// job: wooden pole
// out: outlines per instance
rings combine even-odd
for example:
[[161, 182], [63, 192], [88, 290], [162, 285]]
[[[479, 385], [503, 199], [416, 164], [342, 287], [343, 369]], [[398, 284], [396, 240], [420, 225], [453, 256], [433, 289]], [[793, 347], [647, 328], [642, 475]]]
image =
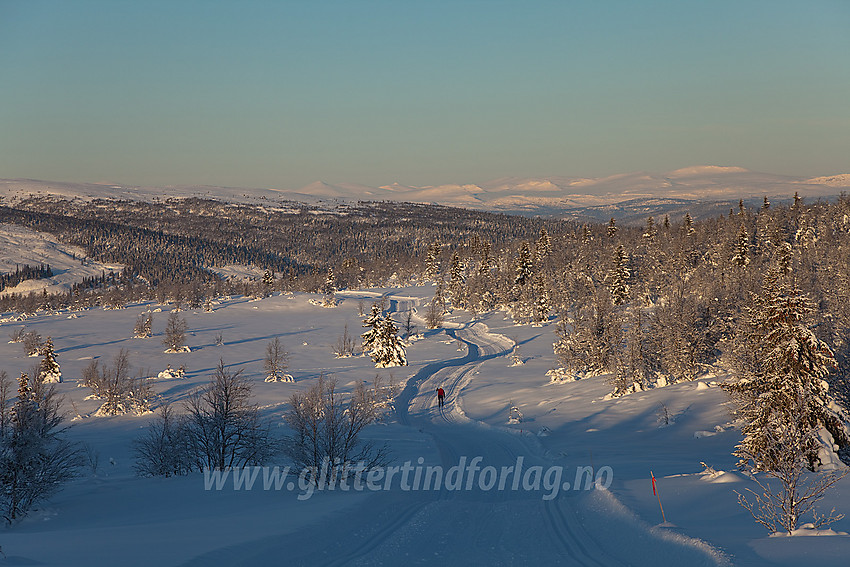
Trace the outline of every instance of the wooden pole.
[[652, 471], [651, 472], [652, 484], [654, 493], [657, 497], [662, 516], [663, 523], [666, 523], [666, 519], [662, 504], [660, 499], [660, 495], [656, 487], [656, 480]]

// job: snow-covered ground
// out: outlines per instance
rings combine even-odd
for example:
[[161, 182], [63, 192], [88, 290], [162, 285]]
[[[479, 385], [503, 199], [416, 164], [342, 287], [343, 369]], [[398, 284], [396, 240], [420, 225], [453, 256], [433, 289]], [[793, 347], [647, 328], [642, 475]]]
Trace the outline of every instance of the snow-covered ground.
[[99, 277], [103, 272], [120, 271], [124, 266], [103, 264], [87, 258], [84, 250], [78, 247], [64, 244], [48, 233], [35, 231], [18, 225], [0, 223], [0, 273], [15, 272], [16, 266], [28, 265], [36, 267], [42, 264], [49, 264], [54, 275], [49, 278], [26, 280], [15, 286], [4, 289], [2, 293], [27, 293], [46, 289], [50, 293], [65, 292], [74, 284], [86, 277]]
[[[339, 293], [340, 306], [328, 309], [312, 304], [310, 294], [283, 295], [252, 301], [239, 297], [220, 299], [211, 313], [184, 309], [190, 353], [164, 354], [161, 338], [170, 307], [153, 304], [36, 316], [25, 321], [27, 328], [53, 338], [65, 382], [58, 385], [73, 423], [70, 436], [89, 445], [100, 460], [52, 500], [0, 536], [6, 564], [75, 565], [653, 565], [848, 565], [850, 535], [769, 537], [737, 503], [735, 493], [754, 484], [734, 469], [733, 447], [741, 436], [731, 425], [730, 406], [715, 377], [608, 400], [605, 377], [552, 385], [545, 373], [555, 365], [552, 326], [516, 326], [499, 311], [472, 321], [462, 310], [448, 316], [443, 329], [424, 332], [408, 349], [409, 367], [376, 370], [367, 357], [335, 358], [331, 350], [347, 322], [353, 335], [360, 332], [359, 306], [386, 294], [389, 308], [401, 313], [434, 294], [431, 286]], [[161, 399], [180, 403], [192, 389], [207, 382], [219, 359], [253, 379], [255, 399], [285, 435], [281, 417], [291, 393], [310, 387], [322, 372], [335, 377], [344, 391], [359, 381], [391, 376], [402, 385], [394, 413], [366, 431], [368, 438], [391, 445], [395, 466], [443, 467], [444, 490], [413, 489], [405, 490], [398, 473], [388, 490], [334, 490], [305, 495], [297, 489], [263, 490], [262, 475], [251, 490], [235, 490], [231, 478], [218, 490], [206, 490], [204, 474], [168, 479], [142, 479], [133, 475], [130, 444], [152, 416], [93, 417], [99, 402], [85, 399], [90, 391], [76, 387], [82, 368], [94, 357], [107, 362], [120, 348], [128, 349], [131, 363], [153, 377], [167, 367], [186, 366], [185, 378], [153, 382]], [[263, 359], [267, 342], [279, 336], [289, 353], [294, 383], [264, 383]], [[18, 344], [0, 343], [1, 367], [13, 377], [35, 364]], [[135, 318], [146, 309], [154, 309], [154, 338], [131, 339]], [[850, 511], [850, 478], [846, 478], [829, 493], [827, 507]], [[473, 478], [466, 467], [460, 491], [448, 489], [449, 471], [461, 462], [468, 468], [474, 461], [479, 470]], [[596, 490], [575, 489], [578, 471], [600, 478]], [[653, 494], [649, 471], [653, 471], [667, 520], [663, 525], [658, 500]], [[509, 467], [521, 467], [524, 479], [514, 487]], [[517, 337], [522, 365], [512, 363], [513, 337]], [[437, 408], [436, 387], [447, 390], [445, 408]], [[490, 473], [504, 479], [503, 491], [488, 485]], [[0, 330], [8, 335], [24, 323], [7, 321]], [[832, 525], [835, 532], [850, 532], [850, 519]], [[534, 487], [534, 466], [545, 476]], [[515, 406], [523, 418], [508, 421]]]

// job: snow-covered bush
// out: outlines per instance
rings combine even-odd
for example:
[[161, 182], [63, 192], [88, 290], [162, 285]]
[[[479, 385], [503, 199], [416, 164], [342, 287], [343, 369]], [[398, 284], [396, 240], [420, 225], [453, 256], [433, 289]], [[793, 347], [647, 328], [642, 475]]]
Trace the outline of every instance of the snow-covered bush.
[[21, 343], [26, 333], [26, 327], [20, 327], [14, 331], [9, 334], [10, 339], [8, 343]]
[[375, 401], [374, 390], [370, 391], [361, 381], [351, 396], [346, 399], [336, 391], [336, 382], [321, 375], [315, 384], [305, 392], [294, 393], [289, 399], [289, 408], [283, 418], [295, 433], [284, 440], [284, 450], [298, 469], [310, 468], [316, 472], [327, 462], [334, 469], [330, 474], [339, 474], [337, 468], [362, 463], [364, 471], [387, 464], [387, 446], [377, 448], [370, 442], [362, 443], [359, 438], [364, 428], [379, 418], [379, 410]]
[[139, 338], [147, 338], [152, 336], [152, 322], [153, 320], [151, 312], [147, 312], [139, 315], [134, 326], [134, 337]]
[[345, 323], [344, 332], [337, 340], [337, 341], [333, 347], [333, 351], [337, 358], [346, 358], [354, 355], [355, 346], [355, 342], [349, 331], [348, 323]]
[[166, 346], [166, 353], [173, 353], [190, 352], [189, 346], [185, 346], [185, 336], [187, 327], [185, 319], [179, 318], [176, 311], [172, 311], [168, 319], [162, 344]]
[[100, 365], [97, 360], [92, 360], [82, 373], [81, 385], [93, 389], [92, 398], [102, 400], [103, 404], [94, 415], [101, 416], [111, 416], [129, 413], [141, 415], [149, 411], [154, 394], [147, 378], [141, 374], [134, 376], [130, 375], [131, 366], [126, 349], [122, 349], [114, 356], [111, 366]]
[[158, 410], [156, 420], [149, 425], [144, 434], [133, 442], [133, 450], [135, 457], [134, 469], [139, 476], [161, 476], [166, 477], [184, 475], [192, 471], [195, 460], [192, 449], [185, 416], [176, 415], [170, 404], [163, 404]]
[[280, 341], [279, 337], [276, 337], [267, 344], [265, 360], [264, 361], [264, 367], [267, 373], [266, 382], [294, 382], [294, 378], [291, 374], [285, 373], [288, 366], [289, 354]]
[[[81, 462], [80, 450], [76, 445], [64, 438], [62, 425], [64, 420], [60, 406], [60, 401], [53, 386], [47, 386], [36, 377], [30, 379], [27, 374], [21, 374], [17, 399], [10, 408], [5, 394], [0, 405], [1, 424], [0, 431], [0, 497], [0, 511], [5, 519], [10, 524], [24, 517], [34, 505], [49, 498], [60, 489], [62, 484], [75, 477]], [[9, 390], [10, 379], [3, 372], [1, 389], [4, 393]]]
[[42, 344], [42, 336], [35, 331], [31, 331], [22, 335], [21, 339], [26, 355], [32, 357], [39, 355]]
[[227, 370], [222, 360], [220, 360], [213, 379], [207, 386], [192, 393], [184, 405], [187, 412], [186, 428], [196, 467], [200, 469], [223, 470], [228, 468], [264, 464], [279, 451], [278, 440], [272, 436], [270, 423], [260, 417], [259, 406], [250, 402], [252, 390], [251, 382], [242, 375], [242, 370], [232, 373]]
[[157, 379], [162, 380], [180, 379], [184, 378], [185, 374], [185, 369], [182, 365], [177, 369], [173, 369], [169, 363], [166, 369], [158, 373]]

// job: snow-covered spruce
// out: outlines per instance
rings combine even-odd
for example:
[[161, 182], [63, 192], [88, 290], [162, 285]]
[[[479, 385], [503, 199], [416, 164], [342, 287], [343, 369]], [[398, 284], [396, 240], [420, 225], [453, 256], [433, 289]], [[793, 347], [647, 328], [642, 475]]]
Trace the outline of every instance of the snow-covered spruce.
[[377, 331], [377, 335], [372, 342], [372, 346], [369, 353], [377, 368], [400, 366], [407, 366], [406, 352], [403, 341], [398, 334], [398, 329], [388, 314], [376, 327]]
[[630, 293], [630, 287], [631, 271], [629, 267], [629, 259], [624, 247], [621, 243], [617, 248], [614, 255], [614, 267], [609, 274], [607, 278], [612, 300], [615, 305], [620, 305], [628, 301]]
[[337, 290], [336, 285], [336, 278], [333, 269], [329, 269], [325, 281], [319, 291], [323, 294], [322, 307], [337, 307], [337, 302], [335, 296]]
[[380, 324], [382, 320], [382, 311], [379, 303], [373, 303], [370, 313], [364, 318], [362, 326], [368, 330], [361, 335], [362, 343], [361, 349], [364, 354], [371, 352], [374, 344], [380, 332]]
[[62, 381], [62, 376], [60, 367], [56, 359], [52, 339], [49, 335], [41, 349], [41, 354], [43, 358], [38, 369], [38, 379], [44, 383], [58, 383]]
[[804, 443], [803, 447], [787, 448], [804, 452], [810, 469], [816, 469], [835, 448], [823, 446], [816, 435], [807, 435], [809, 431], [826, 430], [839, 447], [847, 446], [850, 442], [843, 422], [846, 416], [835, 414], [836, 405], [829, 394], [826, 378], [837, 365], [833, 353], [827, 344], [817, 338], [807, 322], [814, 309], [811, 299], [791, 284], [779, 280], [778, 274], [773, 270], [767, 277], [761, 294], [754, 295], [747, 324], [746, 345], [739, 350], [737, 361], [739, 380], [725, 387], [739, 405], [738, 413], [744, 422], [743, 431], [744, 439], [736, 448], [740, 468], [750, 464], [757, 470], [774, 470], [777, 466], [776, 435], [787, 435]]

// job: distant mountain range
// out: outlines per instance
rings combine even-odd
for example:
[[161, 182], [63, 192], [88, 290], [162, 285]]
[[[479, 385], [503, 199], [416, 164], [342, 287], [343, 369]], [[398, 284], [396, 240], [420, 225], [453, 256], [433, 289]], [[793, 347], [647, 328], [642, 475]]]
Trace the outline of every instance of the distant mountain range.
[[664, 173], [637, 172], [598, 178], [551, 177], [541, 178], [500, 178], [481, 184], [425, 186], [419, 187], [394, 184], [377, 187], [346, 183], [332, 184], [318, 181], [293, 191], [200, 186], [141, 187], [112, 184], [85, 184], [16, 179], [0, 180], [0, 196], [6, 202], [12, 203], [29, 195], [51, 195], [80, 199], [107, 198], [140, 200], [197, 197], [278, 207], [287, 202], [302, 202], [329, 205], [354, 201], [403, 201], [435, 204], [514, 214], [606, 221], [613, 216], [624, 222], [641, 222], [648, 216], [669, 214], [672, 218], [687, 211], [697, 218], [726, 212], [742, 198], [748, 205], [761, 204], [764, 197], [779, 201], [792, 198], [795, 193], [809, 200], [833, 198], [850, 189], [850, 174], [803, 178], [750, 171], [741, 167], [695, 166]]

